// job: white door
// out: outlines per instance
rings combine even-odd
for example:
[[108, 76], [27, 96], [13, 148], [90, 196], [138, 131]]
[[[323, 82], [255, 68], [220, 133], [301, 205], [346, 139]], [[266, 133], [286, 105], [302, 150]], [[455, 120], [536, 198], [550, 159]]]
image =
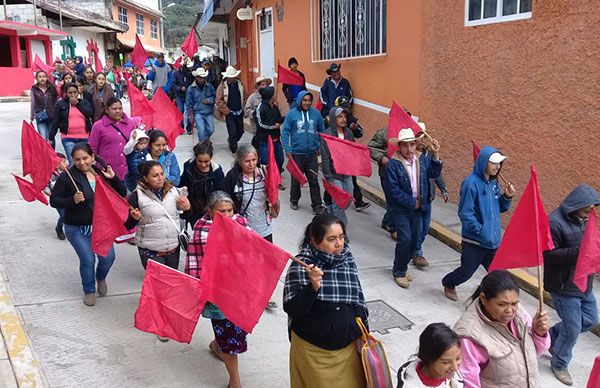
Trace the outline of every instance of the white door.
[[259, 48], [260, 70], [260, 74], [266, 77], [273, 79], [275, 74], [274, 51], [273, 28], [273, 24], [272, 9], [257, 13], [257, 22], [259, 33]]

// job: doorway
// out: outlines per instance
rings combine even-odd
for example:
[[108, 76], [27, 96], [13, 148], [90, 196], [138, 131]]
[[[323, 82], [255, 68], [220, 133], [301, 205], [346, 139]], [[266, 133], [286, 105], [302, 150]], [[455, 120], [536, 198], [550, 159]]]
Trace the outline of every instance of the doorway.
[[257, 13], [257, 23], [259, 35], [259, 49], [260, 75], [273, 79], [275, 74], [274, 51], [273, 24], [272, 8], [269, 8]]

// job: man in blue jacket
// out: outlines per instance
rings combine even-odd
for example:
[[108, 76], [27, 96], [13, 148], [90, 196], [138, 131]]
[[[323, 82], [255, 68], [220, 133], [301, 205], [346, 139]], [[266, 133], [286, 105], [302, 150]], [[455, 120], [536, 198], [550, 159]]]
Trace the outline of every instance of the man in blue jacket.
[[[297, 98], [300, 102], [297, 107], [288, 111], [283, 124], [281, 134], [282, 144], [288, 159], [293, 159], [306, 176], [309, 184], [312, 210], [315, 214], [324, 212], [317, 172], [318, 168], [317, 152], [320, 147], [320, 133], [325, 131], [324, 122], [319, 112], [312, 107], [313, 95], [307, 91], [301, 91]], [[301, 196], [300, 184], [292, 177], [291, 184], [290, 205], [293, 210], [298, 210], [298, 203]]]
[[211, 84], [206, 82], [206, 78], [209, 73], [204, 69], [200, 67], [191, 73], [195, 79], [194, 83], [188, 88], [186, 94], [185, 105], [187, 114], [192, 113], [200, 144], [209, 139], [214, 132], [214, 122], [213, 115], [215, 102], [216, 92], [214, 88]]
[[415, 255], [419, 238], [423, 210], [429, 206], [429, 179], [438, 177], [442, 170], [442, 163], [439, 159], [439, 144], [436, 140], [432, 141], [431, 148], [432, 152], [431, 156], [417, 151], [416, 139], [413, 130], [409, 128], [404, 128], [399, 131], [398, 137], [389, 139], [389, 143], [400, 147], [385, 168], [385, 188], [392, 223], [397, 234], [393, 272], [394, 279], [397, 285], [403, 288], [408, 288], [413, 277], [407, 272], [409, 262]]
[[325, 118], [331, 109], [331, 108], [335, 106], [335, 102], [338, 97], [347, 97], [347, 108], [350, 108], [353, 98], [350, 83], [347, 79], [342, 77], [340, 64], [332, 63], [326, 72], [329, 76], [325, 79], [320, 91], [320, 96], [323, 107], [322, 114]]
[[503, 193], [498, 183], [497, 178], [504, 162], [508, 158], [492, 147], [486, 145], [480, 152], [473, 168], [473, 172], [462, 181], [458, 214], [462, 224], [462, 243], [461, 266], [443, 278], [444, 294], [452, 301], [458, 301], [455, 287], [469, 280], [480, 265], [488, 269], [500, 244], [502, 235], [500, 213], [509, 210], [515, 190], [513, 185], [509, 183]]
[[164, 59], [164, 53], [158, 53], [156, 59], [153, 63], [150, 58], [150, 63], [152, 66], [152, 70], [148, 75], [148, 80], [152, 81], [152, 94], [154, 95], [159, 87], [163, 88], [164, 92], [168, 94], [170, 90], [172, 85], [172, 81], [173, 73], [171, 68]]

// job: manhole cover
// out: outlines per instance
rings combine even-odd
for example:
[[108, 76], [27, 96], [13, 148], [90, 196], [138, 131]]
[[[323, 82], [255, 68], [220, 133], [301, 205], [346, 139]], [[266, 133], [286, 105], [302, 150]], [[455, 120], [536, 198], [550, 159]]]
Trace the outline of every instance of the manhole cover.
[[414, 324], [408, 319], [385, 302], [381, 300], [376, 300], [367, 302], [369, 313], [368, 321], [369, 323], [369, 328], [371, 332], [377, 331], [381, 334], [387, 334], [389, 329], [394, 328], [399, 328], [404, 331], [410, 330]]

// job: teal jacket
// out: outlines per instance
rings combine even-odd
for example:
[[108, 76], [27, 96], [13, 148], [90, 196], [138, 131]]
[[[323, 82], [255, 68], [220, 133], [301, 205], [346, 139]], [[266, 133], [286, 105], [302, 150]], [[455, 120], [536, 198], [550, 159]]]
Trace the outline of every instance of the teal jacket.
[[309, 92], [303, 91], [299, 93], [297, 98], [298, 106], [287, 113], [282, 127], [281, 134], [282, 145], [286, 154], [290, 153], [293, 154], [305, 155], [317, 152], [320, 146], [320, 138], [319, 134], [325, 131], [323, 119], [320, 113], [313, 107], [306, 111], [302, 110], [301, 105], [301, 99]]

